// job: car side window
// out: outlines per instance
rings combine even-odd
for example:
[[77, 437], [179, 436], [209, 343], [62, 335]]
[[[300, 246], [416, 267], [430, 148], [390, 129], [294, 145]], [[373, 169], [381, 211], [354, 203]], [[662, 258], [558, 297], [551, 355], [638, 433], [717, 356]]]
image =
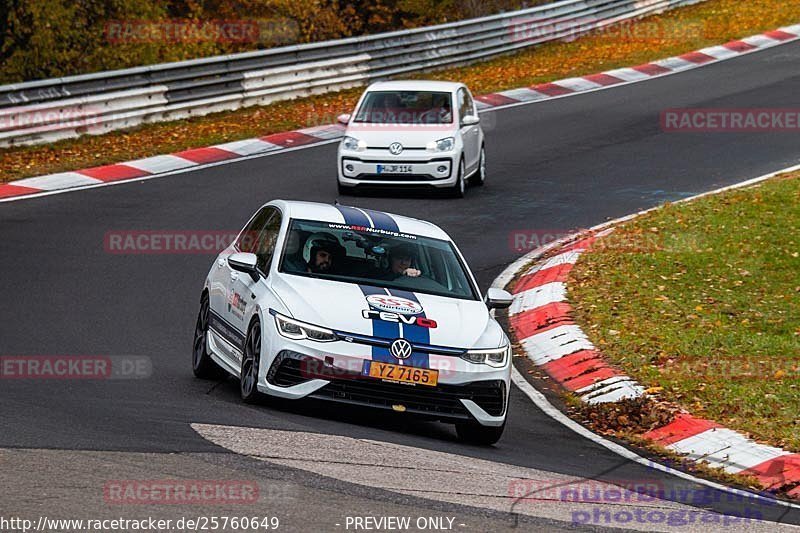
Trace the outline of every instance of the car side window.
[[467, 106], [467, 96], [465, 91], [463, 88], [459, 88], [457, 94], [457, 100], [459, 112], [459, 121], [462, 122], [467, 115], [471, 114], [471, 106], [469, 109]]
[[238, 237], [235, 244], [236, 249], [241, 252], [254, 253], [257, 242], [257, 237], [260, 231], [265, 225], [274, 212], [274, 209], [270, 207], [264, 207], [251, 219]]
[[258, 234], [257, 239], [257, 245], [254, 251], [257, 257], [257, 268], [266, 276], [273, 256], [281, 224], [281, 216], [279, 211], [272, 209], [272, 215]]
[[465, 106], [467, 115], [475, 115], [475, 108], [473, 99], [471, 95], [468, 90], [462, 89], [464, 90]]

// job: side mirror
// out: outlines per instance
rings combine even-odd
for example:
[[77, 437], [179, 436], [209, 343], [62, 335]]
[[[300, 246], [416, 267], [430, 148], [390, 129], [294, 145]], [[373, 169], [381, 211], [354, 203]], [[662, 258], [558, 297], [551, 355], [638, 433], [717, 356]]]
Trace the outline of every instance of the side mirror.
[[351, 118], [351, 114], [341, 114], [337, 116], [337, 121], [341, 124], [346, 125], [350, 122]]
[[486, 304], [489, 309], [504, 309], [509, 307], [513, 300], [513, 296], [505, 290], [494, 288], [490, 288], [487, 292], [485, 299]]
[[257, 261], [257, 256], [252, 253], [234, 253], [228, 257], [228, 263], [231, 268], [236, 271], [248, 274], [254, 282], [259, 279], [259, 274], [256, 267]]
[[473, 115], [466, 115], [462, 120], [461, 122], [462, 126], [470, 126], [478, 124], [480, 120], [479, 116]]

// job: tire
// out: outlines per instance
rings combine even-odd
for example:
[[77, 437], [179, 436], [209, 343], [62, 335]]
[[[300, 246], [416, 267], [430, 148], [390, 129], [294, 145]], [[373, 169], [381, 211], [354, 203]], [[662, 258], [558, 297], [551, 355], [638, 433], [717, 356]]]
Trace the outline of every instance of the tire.
[[456, 431], [459, 438], [464, 442], [483, 445], [491, 445], [496, 443], [501, 437], [505, 428], [505, 422], [500, 426], [483, 426], [475, 422], [468, 422], [456, 424]]
[[458, 173], [458, 178], [455, 183], [451, 188], [449, 192], [451, 197], [456, 198], [462, 198], [465, 196], [466, 188], [465, 172], [464, 167], [464, 162], [462, 158], [459, 164]]
[[242, 400], [246, 403], [256, 403], [263, 397], [257, 388], [258, 376], [260, 364], [261, 336], [261, 329], [259, 320], [255, 320], [251, 325], [246, 338], [240, 376], [240, 393]]
[[483, 186], [485, 182], [486, 174], [486, 167], [485, 150], [484, 146], [481, 146], [480, 156], [478, 169], [473, 176], [470, 177], [469, 181], [470, 185], [477, 186]]
[[201, 305], [197, 320], [194, 336], [192, 365], [194, 374], [197, 378], [204, 379], [221, 379], [226, 375], [223, 369], [221, 368], [213, 361], [208, 353], [207, 346], [208, 321], [209, 313], [209, 298], [206, 292], [201, 298]]

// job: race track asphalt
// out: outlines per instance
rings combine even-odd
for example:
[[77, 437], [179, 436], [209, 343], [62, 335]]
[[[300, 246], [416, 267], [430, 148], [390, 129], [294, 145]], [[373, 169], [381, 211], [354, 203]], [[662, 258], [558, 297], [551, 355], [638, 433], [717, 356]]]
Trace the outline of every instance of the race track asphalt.
[[[237, 230], [258, 206], [274, 198], [332, 202], [336, 199], [335, 143], [197, 170], [163, 178], [0, 204], [0, 236], [3, 264], [0, 280], [0, 355], [143, 355], [152, 358], [153, 377], [135, 381], [3, 381], [0, 387], [0, 448], [12, 448], [110, 452], [214, 454], [226, 451], [199, 436], [189, 425], [199, 423], [299, 431], [376, 440], [575, 476], [613, 480], [657, 478], [667, 486], [699, 488], [672, 476], [650, 472], [569, 431], [538, 410], [519, 390], [513, 390], [507, 431], [497, 446], [489, 448], [459, 444], [450, 426], [345, 410], [310, 402], [243, 406], [233, 379], [217, 384], [193, 379], [190, 366], [190, 349], [201, 284], [214, 256], [208, 255], [118, 255], [105, 252], [104, 236], [108, 231]], [[344, 203], [428, 219], [444, 228], [456, 240], [484, 290], [502, 269], [522, 253], [511, 246], [515, 231], [561, 232], [589, 226], [648, 207], [747, 179], [797, 163], [800, 157], [798, 132], [722, 133], [664, 133], [659, 126], [659, 111], [669, 108], [796, 108], [800, 91], [800, 43], [792, 43], [687, 72], [601, 91], [484, 113], [489, 173], [485, 188], [469, 188], [465, 200], [390, 193], [341, 199]], [[799, 512], [776, 507], [764, 510], [766, 517], [800, 524]], [[745, 503], [711, 502], [702, 507], [740, 510]]]

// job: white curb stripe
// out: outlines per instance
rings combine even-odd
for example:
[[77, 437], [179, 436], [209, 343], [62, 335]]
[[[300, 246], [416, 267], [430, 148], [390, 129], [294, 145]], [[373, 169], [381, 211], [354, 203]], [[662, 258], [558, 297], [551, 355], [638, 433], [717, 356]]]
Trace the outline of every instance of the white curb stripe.
[[638, 71], [632, 68], [622, 68], [604, 72], [604, 74], [618, 78], [624, 81], [629, 82], [638, 81], [651, 78], [652, 77], [644, 73]]
[[49, 191], [84, 185], [90, 185], [102, 183], [104, 181], [75, 172], [65, 172], [29, 178], [16, 181], [9, 183], [12, 185], [44, 190]]
[[513, 315], [551, 303], [565, 301], [566, 297], [566, 287], [564, 283], [558, 282], [551, 282], [529, 290], [523, 291], [515, 295], [512, 303], [509, 309], [509, 315]]
[[343, 137], [345, 129], [343, 126], [339, 126], [335, 125], [326, 125], [298, 130], [299, 133], [316, 137], [322, 139], [335, 139]]
[[673, 71], [679, 71], [697, 67], [699, 63], [696, 63], [676, 57], [672, 57], [670, 58], [654, 61], [651, 63]]
[[779, 28], [779, 31], [783, 31], [784, 32], [793, 34], [797, 36], [800, 36], [800, 24], [796, 24], [790, 26]]
[[718, 60], [722, 60], [731, 57], [735, 56], [740, 55], [740, 53], [730, 49], [723, 46], [714, 46], [698, 50], [698, 52], [711, 56]]
[[631, 399], [643, 396], [646, 389], [627, 376], [616, 376], [596, 383], [588, 387], [592, 391], [582, 395], [581, 400], [589, 404], [610, 403], [616, 402], [626, 398]]
[[522, 346], [528, 357], [538, 366], [558, 359], [581, 350], [593, 350], [595, 347], [577, 325], [563, 325], [529, 337], [521, 341]]
[[174, 155], [160, 155], [157, 156], [125, 162], [124, 164], [152, 174], [160, 173], [189, 167], [198, 165], [194, 162]]
[[741, 39], [741, 41], [753, 46], [757, 48], [761, 48], [774, 46], [781, 43], [780, 41], [775, 39], [770, 38], [764, 35], [755, 35]]
[[549, 96], [529, 88], [517, 88], [519, 89], [506, 90], [499, 93], [500, 95], [520, 101], [525, 102], [539, 100], [549, 98]]
[[260, 153], [281, 148], [281, 146], [255, 138], [221, 144], [214, 147], [244, 156]]
[[556, 255], [544, 262], [538, 270], [541, 271], [566, 264], [575, 264], [580, 256], [584, 252], [583, 248], [578, 250], [574, 250]]
[[757, 443], [732, 430], [725, 428], [713, 428], [665, 447], [681, 454], [686, 454], [694, 460], [706, 460], [714, 466], [722, 467], [726, 472], [737, 473], [774, 458], [791, 454], [781, 449]]
[[603, 85], [578, 77], [561, 80], [551, 82], [555, 85], [569, 89], [576, 92], [581, 92], [595, 89], [603, 87]]

